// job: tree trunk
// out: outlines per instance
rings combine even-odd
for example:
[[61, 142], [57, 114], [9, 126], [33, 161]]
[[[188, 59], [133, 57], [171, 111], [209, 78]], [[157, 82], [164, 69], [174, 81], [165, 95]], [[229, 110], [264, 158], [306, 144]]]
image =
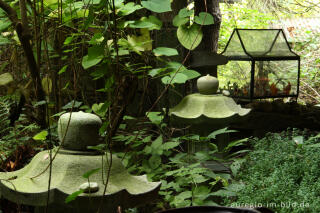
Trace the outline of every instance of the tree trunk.
[[218, 49], [218, 42], [219, 34], [221, 23], [221, 13], [219, 5], [219, 0], [196, 0], [195, 3], [195, 15], [197, 15], [201, 12], [207, 12], [211, 14], [214, 18], [214, 24], [212, 25], [207, 25], [202, 27], [203, 33], [203, 39], [201, 43], [197, 48], [196, 50], [203, 51], [209, 51], [214, 52], [216, 53]]
[[[20, 9], [21, 15], [22, 20], [19, 20], [18, 16], [15, 10], [11, 7], [4, 1], [0, 0], [0, 8], [4, 10], [15, 27], [19, 39], [23, 48], [27, 61], [31, 75], [34, 84], [35, 92], [37, 97], [37, 101], [41, 101], [45, 100], [45, 94], [41, 84], [40, 71], [35, 59], [30, 41], [32, 37], [29, 32], [27, 18], [26, 5], [24, 0], [19, 1], [20, 5]], [[46, 128], [46, 109], [45, 105], [40, 105], [37, 117], [37, 122], [42, 128]]]

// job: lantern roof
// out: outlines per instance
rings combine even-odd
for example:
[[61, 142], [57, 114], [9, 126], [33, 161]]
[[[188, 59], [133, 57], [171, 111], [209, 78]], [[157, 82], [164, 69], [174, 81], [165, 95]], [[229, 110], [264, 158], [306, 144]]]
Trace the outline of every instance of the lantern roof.
[[229, 60], [298, 60], [300, 57], [295, 53], [291, 49], [286, 38], [284, 33], [282, 29], [238, 29], [236, 28], [231, 35], [229, 40], [222, 54], [228, 57]]

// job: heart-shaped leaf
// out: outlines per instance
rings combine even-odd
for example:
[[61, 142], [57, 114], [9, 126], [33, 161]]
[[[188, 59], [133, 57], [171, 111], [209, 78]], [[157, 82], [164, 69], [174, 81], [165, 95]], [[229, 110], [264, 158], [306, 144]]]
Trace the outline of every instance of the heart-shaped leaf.
[[141, 2], [142, 6], [149, 10], [153, 11], [154, 12], [159, 13], [168, 12], [172, 10], [171, 8], [171, 4], [170, 0], [146, 0], [148, 1], [143, 1]]
[[177, 31], [177, 36], [180, 43], [187, 49], [192, 50], [196, 48], [200, 43], [203, 37], [203, 34], [199, 25], [195, 24], [194, 24], [190, 26], [189, 27], [184, 25], [179, 26], [178, 30]]
[[188, 80], [188, 76], [185, 76], [187, 75], [180, 73], [176, 73], [178, 74], [173, 74], [169, 76], [166, 76], [161, 79], [164, 84], [172, 84], [176, 83], [180, 84], [184, 83]]
[[161, 55], [169, 56], [173, 56], [178, 55], [178, 51], [176, 49], [172, 48], [163, 47], [159, 47], [155, 49], [154, 48], [153, 52], [155, 55], [156, 56], [163, 56]]
[[84, 69], [87, 69], [97, 64], [102, 60], [104, 56], [104, 52], [103, 47], [99, 45], [100, 46], [93, 46], [88, 49], [88, 55], [84, 56], [82, 60], [82, 65]]
[[2, 86], [8, 84], [13, 81], [13, 76], [9, 73], [4, 73], [0, 75], [0, 86]]
[[44, 130], [34, 136], [33, 139], [36, 140], [42, 141], [46, 140], [47, 134], [48, 136], [48, 131]]
[[212, 15], [208, 13], [204, 12], [200, 12], [199, 15], [200, 16], [195, 16], [195, 21], [197, 24], [204, 25], [209, 25], [214, 24], [214, 20]]
[[186, 17], [182, 18], [178, 15], [174, 17], [173, 21], [173, 25], [177, 27], [178, 27], [185, 24], [189, 22], [189, 18]]
[[178, 16], [182, 18], [189, 17], [192, 15], [193, 15], [194, 11], [195, 10], [189, 10], [186, 8], [184, 8], [180, 10], [178, 14]]

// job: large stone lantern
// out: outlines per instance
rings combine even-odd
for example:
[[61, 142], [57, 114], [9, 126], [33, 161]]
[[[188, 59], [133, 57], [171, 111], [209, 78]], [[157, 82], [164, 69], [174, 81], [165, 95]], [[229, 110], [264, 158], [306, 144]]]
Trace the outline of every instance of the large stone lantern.
[[[99, 144], [98, 133], [101, 123], [100, 118], [93, 114], [81, 112], [76, 112], [72, 113], [66, 113], [61, 116], [58, 123], [58, 132], [61, 143], [61, 148], [57, 153], [57, 149], [52, 150], [53, 156], [57, 154], [52, 163], [50, 193], [48, 199], [48, 184], [50, 173], [50, 169], [46, 169], [50, 163], [49, 151], [43, 151], [37, 154], [27, 166], [20, 170], [12, 172], [0, 173], [0, 185], [1, 195], [5, 198], [16, 203], [21, 204], [36, 206], [36, 212], [44, 212], [47, 204], [47, 198], [49, 202], [49, 212], [73, 212], [97, 212], [98, 207], [103, 212], [115, 212], [118, 207], [125, 208], [132, 207], [152, 201], [156, 196], [161, 184], [160, 182], [149, 182], [145, 176], [133, 176], [128, 173], [120, 161], [116, 156], [112, 156], [112, 162], [111, 169], [109, 158], [106, 154], [97, 152], [87, 149], [87, 146], [94, 146]], [[65, 199], [71, 194], [79, 190], [82, 189], [83, 193], [79, 194], [74, 201], [66, 204]], [[100, 170], [92, 175], [87, 179], [82, 177], [85, 172], [100, 168]], [[107, 179], [107, 172], [110, 167], [110, 177], [106, 189], [106, 194], [103, 193]]]

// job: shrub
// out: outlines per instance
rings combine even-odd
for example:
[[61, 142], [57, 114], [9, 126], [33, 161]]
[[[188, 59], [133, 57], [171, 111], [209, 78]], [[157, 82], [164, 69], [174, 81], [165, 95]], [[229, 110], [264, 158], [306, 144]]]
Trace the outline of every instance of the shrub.
[[235, 200], [228, 200], [226, 204], [234, 206], [244, 206], [245, 204], [254, 206], [263, 205], [281, 213], [314, 212], [320, 212], [320, 172], [319, 168], [320, 162], [320, 134], [313, 137], [308, 137], [294, 130], [285, 132], [278, 134], [268, 134], [264, 139], [254, 139], [254, 150], [248, 156], [236, 178], [240, 182], [244, 183], [245, 187], [239, 191]]

